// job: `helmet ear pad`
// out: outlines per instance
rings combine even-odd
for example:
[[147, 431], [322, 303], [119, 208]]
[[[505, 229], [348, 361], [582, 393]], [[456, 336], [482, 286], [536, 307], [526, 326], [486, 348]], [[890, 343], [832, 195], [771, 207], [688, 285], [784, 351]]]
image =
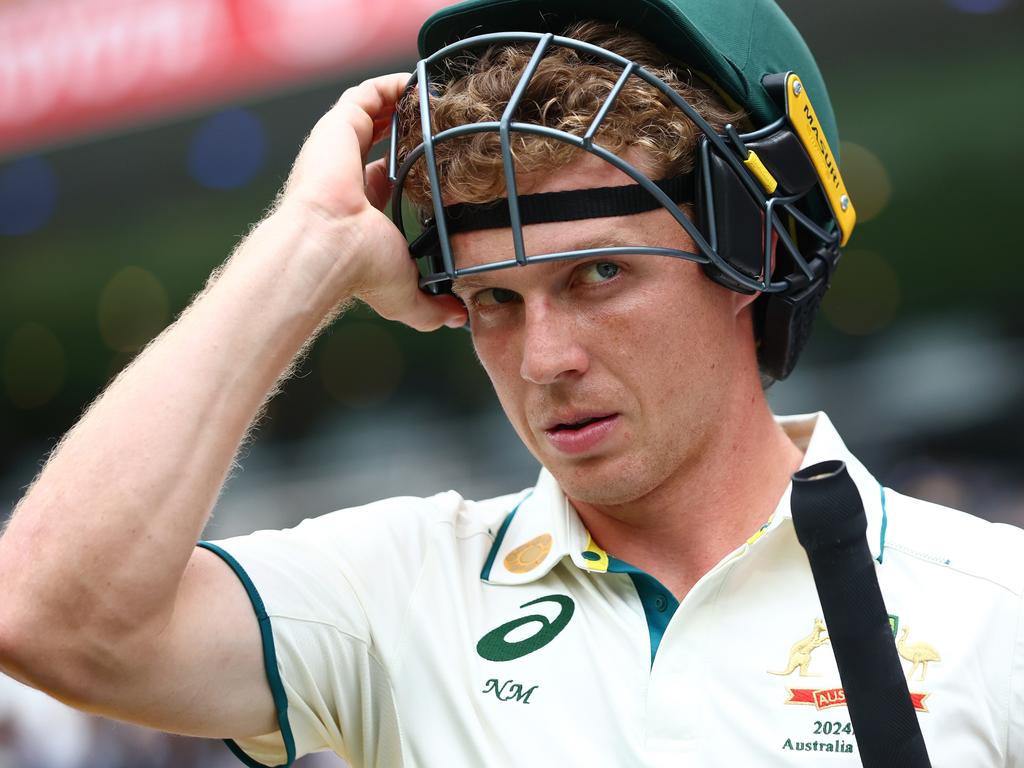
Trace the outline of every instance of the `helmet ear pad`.
[[[784, 380], [792, 372], [810, 336], [813, 323], [825, 294], [829, 288], [832, 272], [828, 271], [816, 280], [806, 282], [796, 290], [783, 294], [766, 294], [758, 298], [754, 305], [754, 324], [759, 366], [763, 374], [771, 380]], [[823, 253], [822, 257], [838, 261], [838, 255]]]
[[[725, 262], [738, 271], [753, 278], [769, 279], [770, 275], [761, 275], [765, 267], [764, 242], [765, 228], [762, 209], [729, 163], [716, 153], [705, 137], [701, 137], [695, 179], [697, 219], [700, 231]], [[770, 380], [783, 380], [791, 373], [810, 334], [812, 323], [831, 279], [830, 270], [811, 281], [792, 275], [794, 290], [784, 293], [762, 294], [754, 303], [754, 329], [759, 365], [763, 374]], [[770, 162], [780, 181], [783, 192], [806, 192], [816, 184], [812, 169], [794, 150], [795, 138], [788, 130], [758, 143], [750, 142], [748, 146]], [[742, 286], [711, 262], [701, 265], [709, 278], [734, 291], [750, 295], [753, 291]], [[819, 257], [831, 256], [821, 263], [834, 264], [839, 258], [820, 249]], [[773, 252], [770, 264], [779, 269]], [[776, 240], [772, 237], [773, 251]]]
[[[764, 266], [763, 219], [762, 209], [728, 162], [715, 152], [705, 136], [700, 136], [695, 174], [695, 194], [698, 225], [701, 232], [723, 260], [737, 271], [754, 279], [760, 278]], [[734, 291], [749, 294], [753, 291], [740, 285], [712, 263], [706, 263], [701, 266], [712, 280]]]

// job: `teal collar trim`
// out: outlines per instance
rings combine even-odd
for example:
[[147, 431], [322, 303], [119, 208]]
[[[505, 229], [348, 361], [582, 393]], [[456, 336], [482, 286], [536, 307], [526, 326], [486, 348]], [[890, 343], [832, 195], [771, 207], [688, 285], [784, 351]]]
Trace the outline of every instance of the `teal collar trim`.
[[881, 515], [880, 534], [879, 553], [877, 559], [878, 563], [882, 565], [884, 551], [887, 523], [886, 500], [885, 487], [880, 485]]
[[[868, 523], [867, 534], [871, 556], [876, 562], [882, 563], [886, 532], [886, 494], [880, 483], [849, 450], [825, 413], [819, 412], [815, 414], [797, 416], [777, 417], [777, 423], [781, 425], [795, 445], [804, 449], [804, 455], [800, 468], [805, 468], [822, 461], [839, 458], [846, 463], [850, 476], [856, 485], [863, 504]], [[784, 494], [775, 515], [782, 518], [791, 518], [791, 485]]]
[[505, 518], [495, 538], [481, 573], [480, 578], [485, 581], [489, 580], [492, 568], [497, 554], [509, 527], [516, 513], [522, 504], [532, 495], [533, 491], [531, 489], [516, 505]]
[[[273, 636], [269, 618], [263, 602], [254, 584], [242, 566], [227, 552], [218, 546], [201, 540], [197, 546], [204, 548], [221, 557], [235, 573], [247, 592], [258, 620], [261, 636], [266, 676], [271, 689], [277, 714], [277, 722], [286, 749], [286, 762], [274, 768], [286, 768], [294, 762], [296, 749], [293, 736], [287, 716], [288, 703], [286, 693], [279, 673]], [[244, 764], [250, 768], [269, 768], [252, 759], [232, 740], [226, 738], [225, 743], [233, 754]]]
[[644, 610], [649, 632], [651, 666], [653, 667], [654, 660], [662, 638], [671, 619], [680, 604], [675, 596], [654, 577], [626, 562], [609, 555], [608, 560], [608, 572], [625, 573], [629, 575], [634, 584]]

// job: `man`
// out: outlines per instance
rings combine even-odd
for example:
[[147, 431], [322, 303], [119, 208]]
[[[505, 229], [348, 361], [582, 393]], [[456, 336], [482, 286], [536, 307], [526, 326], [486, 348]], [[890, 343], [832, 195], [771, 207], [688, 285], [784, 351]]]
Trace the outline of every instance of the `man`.
[[[225, 738], [248, 765], [280, 765], [311, 751], [333, 749], [355, 765], [779, 765], [860, 764], [814, 581], [790, 520], [790, 474], [827, 458], [846, 461], [868, 514], [868, 538], [915, 707], [935, 766], [1017, 766], [1021, 748], [1020, 532], [885, 491], [847, 450], [824, 415], [773, 419], [761, 382], [788, 374], [853, 221], [831, 150], [838, 142], [823, 82], [796, 31], [769, 0], [644, 0], [616, 27], [617, 6], [477, 0], [435, 15], [420, 35], [424, 56], [477, 32], [524, 30], [515, 39], [460, 46], [422, 65], [405, 100], [408, 74], [376, 78], [348, 91], [311, 132], [274, 212], [255, 228], [190, 308], [117, 379], [55, 451], [0, 542], [0, 663], [5, 671], [88, 710], [177, 732]], [[450, 492], [427, 499], [392, 499], [306, 521], [295, 529], [194, 546], [247, 428], [310, 339], [353, 297], [420, 330], [469, 324], [475, 349], [520, 437], [545, 467], [534, 490], [477, 503]], [[381, 211], [392, 192], [385, 162], [362, 167], [370, 147], [385, 135], [398, 104], [395, 186], [425, 213], [426, 232], [412, 247], [425, 263], [424, 292], [404, 236]]]

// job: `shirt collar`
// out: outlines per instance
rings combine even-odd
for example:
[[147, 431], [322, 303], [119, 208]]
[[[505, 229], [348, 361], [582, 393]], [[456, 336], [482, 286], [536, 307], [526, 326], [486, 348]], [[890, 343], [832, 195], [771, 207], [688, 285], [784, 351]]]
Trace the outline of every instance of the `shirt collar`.
[[[544, 576], [567, 555], [582, 570], [604, 572], [608, 567], [608, 555], [593, 542], [578, 515], [550, 473], [542, 468], [535, 488], [520, 497], [507, 515], [495, 538], [481, 573], [482, 580], [495, 584], [514, 585], [532, 582]], [[867, 537], [873, 558], [880, 558], [885, 528], [884, 498], [879, 484], [847, 448], [824, 412], [776, 418], [792, 441], [805, 452], [801, 468], [831, 459], [843, 460], [861, 495], [868, 521]], [[790, 493], [789, 484], [767, 525], [751, 539], [751, 543], [760, 535], [791, 524]]]
[[[881, 562], [886, 526], [884, 489], [874, 477], [847, 448], [828, 416], [823, 412], [775, 418], [795, 444], [805, 452], [800, 469], [825, 461], [836, 459], [843, 461], [858, 491], [864, 507], [867, 520], [867, 530], [866, 535], [872, 557]], [[790, 501], [792, 488], [791, 482], [785, 490], [768, 525], [769, 531], [787, 521], [791, 524], [792, 514]]]
[[580, 549], [579, 541], [581, 534], [586, 537], [586, 532], [576, 512], [552, 475], [543, 467], [535, 487], [521, 497], [505, 518], [495, 538], [480, 577], [490, 583], [514, 585], [531, 582], [545, 575], [564, 557], [575, 549]]

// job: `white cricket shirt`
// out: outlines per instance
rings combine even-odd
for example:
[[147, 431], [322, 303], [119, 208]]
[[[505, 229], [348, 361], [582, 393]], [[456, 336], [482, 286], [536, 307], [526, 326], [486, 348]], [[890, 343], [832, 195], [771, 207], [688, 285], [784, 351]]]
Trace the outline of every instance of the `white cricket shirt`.
[[[354, 766], [476, 768], [520, 765], [709, 768], [717, 766], [860, 766], [859, 756], [810, 568], [793, 530], [787, 489], [769, 523], [702, 577], [680, 604], [654, 579], [598, 549], [552, 477], [544, 471], [531, 491], [485, 501], [468, 501], [451, 491], [429, 498], [396, 498], [311, 519], [287, 531], [265, 531], [206, 545], [223, 556], [249, 591], [263, 634], [267, 676], [278, 705], [279, 732], [229, 745], [249, 765], [279, 766], [311, 751], [334, 750]], [[869, 541], [894, 634], [934, 768], [1024, 766], [1024, 652], [1020, 625], [1024, 532], [884, 490], [846, 448], [825, 414], [779, 419], [810, 465], [828, 459], [845, 460], [867, 510]]]

